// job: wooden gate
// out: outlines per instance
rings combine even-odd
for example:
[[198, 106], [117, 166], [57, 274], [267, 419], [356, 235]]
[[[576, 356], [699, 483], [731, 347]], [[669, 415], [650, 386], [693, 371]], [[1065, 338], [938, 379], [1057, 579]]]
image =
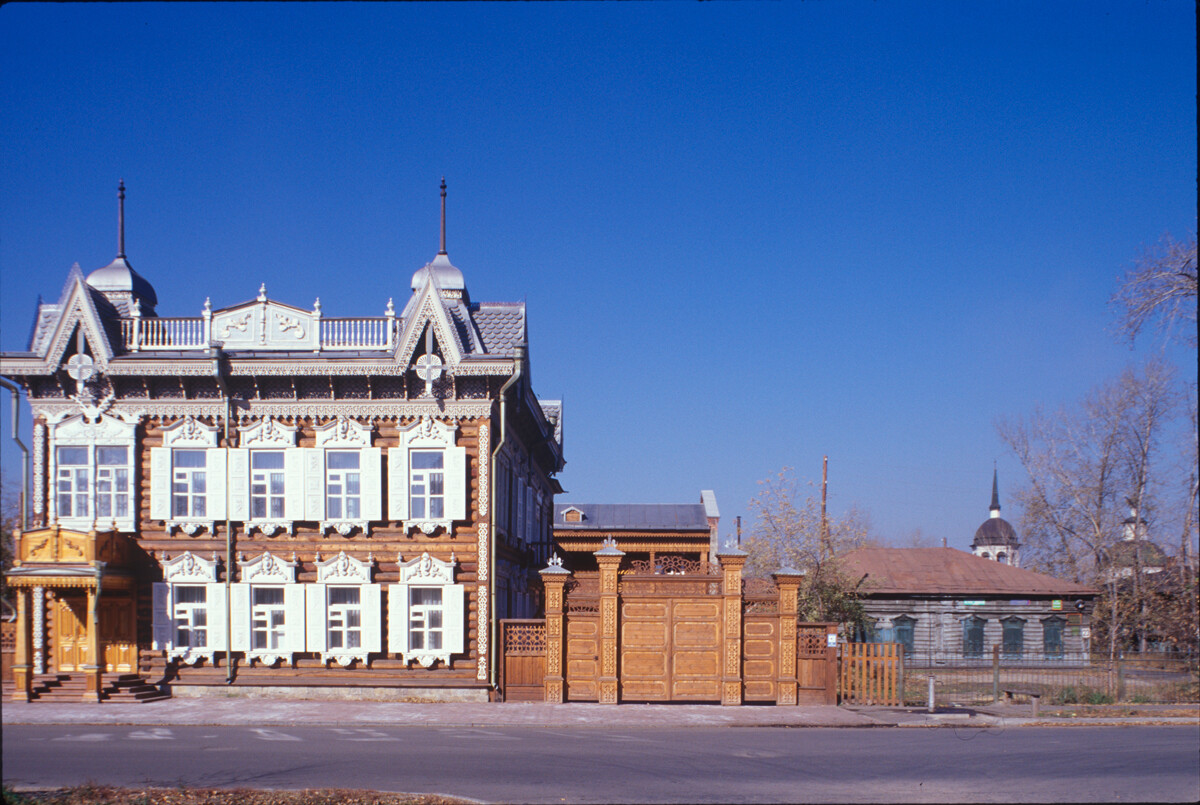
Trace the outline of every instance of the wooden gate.
[[841, 656], [838, 692], [841, 703], [888, 705], [896, 706], [900, 704], [899, 682], [902, 677], [902, 645], [898, 643], [846, 643], [841, 648]]
[[54, 628], [53, 639], [55, 647], [56, 671], [67, 672], [83, 671], [88, 662], [87, 604], [86, 597], [62, 595], [57, 599], [54, 615]]
[[544, 701], [544, 680], [546, 672], [546, 632], [545, 621], [541, 619], [512, 619], [501, 621], [502, 644], [504, 661], [501, 666], [501, 687], [505, 701]]
[[[696, 598], [679, 598], [668, 595], [652, 596], [629, 594], [621, 597], [619, 687], [621, 699], [628, 701], [719, 701], [721, 697], [721, 659], [722, 638], [720, 597]], [[680, 583], [672, 578], [663, 585], [669, 588]]]

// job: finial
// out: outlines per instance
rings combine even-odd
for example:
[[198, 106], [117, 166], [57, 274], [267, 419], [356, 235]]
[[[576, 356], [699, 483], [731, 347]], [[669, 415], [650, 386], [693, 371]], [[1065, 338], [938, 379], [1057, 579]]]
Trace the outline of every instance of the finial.
[[446, 185], [444, 175], [441, 181], [440, 189], [441, 203], [441, 225], [440, 246], [439, 255], [447, 255], [446, 244]]
[[1001, 507], [999, 502], [998, 489], [998, 472], [994, 466], [994, 471], [992, 497], [990, 508], [991, 511], [995, 512], [997, 517]]
[[203, 308], [203, 313], [207, 315], [211, 315], [211, 302], [210, 297], [206, 297]]
[[316, 297], [314, 304], [314, 313], [319, 314], [321, 311], [321, 303], [319, 297]]
[[394, 316], [394, 307], [393, 298], [389, 298], [386, 306], [385, 315], [390, 316]]
[[123, 178], [119, 179], [119, 190], [118, 194], [119, 202], [119, 230], [118, 257], [123, 259], [125, 256], [124, 222], [124, 211], [125, 189]]
[[257, 301], [261, 302], [265, 302], [267, 299], [267, 293], [265, 283], [262, 283], [258, 292]]
[[132, 310], [132, 317], [138, 317], [142, 316], [140, 299], [138, 297], [134, 297], [133, 301]]

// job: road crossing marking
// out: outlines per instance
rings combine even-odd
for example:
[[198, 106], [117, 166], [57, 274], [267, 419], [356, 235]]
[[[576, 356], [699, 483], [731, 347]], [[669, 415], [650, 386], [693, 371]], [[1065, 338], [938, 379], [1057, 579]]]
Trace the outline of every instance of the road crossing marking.
[[127, 735], [128, 739], [135, 740], [175, 740], [169, 728], [157, 727], [152, 729], [136, 731]]
[[256, 733], [259, 740], [272, 741], [290, 741], [301, 742], [301, 738], [273, 730], [261, 728], [252, 728], [251, 732]]

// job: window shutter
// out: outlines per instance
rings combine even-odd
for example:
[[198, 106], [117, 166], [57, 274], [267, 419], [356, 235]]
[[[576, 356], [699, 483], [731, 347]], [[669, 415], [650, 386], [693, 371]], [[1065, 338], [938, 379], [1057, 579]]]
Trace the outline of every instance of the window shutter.
[[459, 521], [468, 519], [467, 504], [467, 494], [468, 480], [466, 450], [461, 447], [452, 447], [445, 450], [445, 498], [446, 514], [448, 519]]
[[[211, 650], [224, 651], [229, 651], [226, 629], [226, 590], [224, 582], [207, 583], [207, 624], [208, 633], [207, 648]], [[240, 585], [232, 585], [235, 590]]]
[[232, 520], [245, 521], [249, 519], [250, 512], [249, 503], [249, 450], [244, 448], [229, 449], [228, 484], [229, 492], [227, 517]]
[[[465, 587], [461, 585], [450, 585], [443, 587], [444, 607], [444, 638], [446, 650], [453, 654], [460, 654], [464, 652], [464, 634], [466, 630], [465, 619]], [[478, 627], [487, 628], [485, 624]]]
[[[231, 584], [232, 596], [230, 611], [232, 632], [229, 651], [250, 651], [250, 645], [250, 585], [241, 583]], [[224, 611], [219, 616], [224, 623]], [[224, 594], [224, 589], [222, 584], [222, 597]]]
[[292, 521], [305, 520], [305, 497], [306, 491], [305, 482], [306, 478], [304, 456], [303, 449], [286, 449], [284, 453], [285, 475], [285, 498], [284, 513], [286, 519]]
[[150, 448], [151, 465], [150, 476], [150, 519], [155, 520], [167, 520], [171, 518], [171, 448]]
[[409, 516], [408, 509], [409, 498], [408, 464], [408, 450], [403, 447], [396, 447], [387, 449], [388, 471], [388, 515], [390, 520], [395, 521], [407, 520]]
[[320, 521], [325, 519], [325, 451], [321, 448], [304, 448], [305, 515], [304, 519], [311, 521]]
[[369, 521], [382, 521], [382, 483], [381, 470], [382, 452], [380, 448], [365, 448], [360, 451], [361, 483], [360, 487], [361, 495], [362, 517]]
[[395, 654], [406, 654], [408, 650], [408, 584], [390, 584], [388, 588], [388, 653]]
[[286, 646], [288, 651], [295, 653], [304, 652], [306, 632], [305, 625], [305, 585], [299, 584], [285, 584], [284, 589]]
[[382, 652], [381, 637], [382, 602], [380, 584], [365, 584], [360, 587], [362, 638], [363, 649], [369, 653], [378, 653]]
[[164, 650], [172, 647], [173, 621], [170, 610], [170, 586], [165, 583], [153, 583], [153, 649], [158, 650]]
[[307, 616], [306, 621], [306, 638], [307, 650], [313, 652], [325, 652], [327, 647], [327, 588], [325, 584], [307, 584], [302, 586], [305, 591]]
[[227, 491], [226, 462], [225, 450], [221, 448], [207, 448], [206, 453], [206, 505], [207, 517], [217, 521], [226, 519]]

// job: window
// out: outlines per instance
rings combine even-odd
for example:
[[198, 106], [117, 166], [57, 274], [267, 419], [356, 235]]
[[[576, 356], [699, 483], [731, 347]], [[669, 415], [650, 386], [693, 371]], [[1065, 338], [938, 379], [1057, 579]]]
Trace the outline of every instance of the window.
[[280, 451], [251, 450], [250, 454], [251, 460], [251, 519], [284, 518], [285, 492], [284, 452]]
[[900, 616], [894, 619], [894, 640], [904, 646], [904, 657], [912, 657], [914, 649], [915, 619], [905, 616]]
[[207, 604], [206, 587], [202, 585], [174, 585], [174, 647], [179, 648], [203, 648], [207, 646]]
[[58, 493], [57, 514], [61, 517], [89, 517], [89, 448], [72, 446], [57, 448], [57, 489]]
[[1046, 657], [1062, 658], [1064, 652], [1063, 641], [1063, 629], [1065, 621], [1061, 618], [1053, 617], [1043, 620], [1043, 652]]
[[360, 590], [359, 586], [343, 587], [332, 587], [328, 587], [327, 650], [333, 651], [341, 649], [359, 649], [362, 645], [362, 612], [360, 600]]
[[360, 452], [356, 451], [326, 451], [326, 505], [325, 518], [329, 520], [355, 520], [360, 518], [361, 506], [361, 497]]
[[1021, 657], [1023, 652], [1024, 628], [1024, 621], [1018, 618], [1007, 618], [1002, 623], [1003, 628], [1002, 635], [1002, 650], [1005, 656], [1015, 658]]
[[171, 512], [173, 517], [206, 517], [206, 495], [207, 489], [206, 476], [206, 451], [202, 449], [193, 450], [185, 449], [174, 449], [172, 453], [172, 503]]
[[125, 518], [129, 516], [130, 504], [130, 485], [129, 448], [125, 446], [100, 446], [96, 448], [97, 478], [96, 503], [97, 518]]
[[979, 658], [983, 657], [984, 633], [984, 619], [972, 616], [963, 620], [963, 656], [967, 658]]
[[443, 519], [445, 510], [444, 463], [444, 452], [439, 450], [412, 450], [410, 454], [410, 503], [409, 512], [412, 519], [422, 520], [426, 519], [435, 520]]
[[285, 629], [286, 613], [283, 587], [252, 587], [252, 648], [256, 650], [282, 650], [285, 646]]
[[422, 650], [437, 651], [442, 649], [443, 623], [442, 588], [430, 588], [414, 587], [409, 590], [410, 597], [409, 606], [409, 650], [418, 651]]

